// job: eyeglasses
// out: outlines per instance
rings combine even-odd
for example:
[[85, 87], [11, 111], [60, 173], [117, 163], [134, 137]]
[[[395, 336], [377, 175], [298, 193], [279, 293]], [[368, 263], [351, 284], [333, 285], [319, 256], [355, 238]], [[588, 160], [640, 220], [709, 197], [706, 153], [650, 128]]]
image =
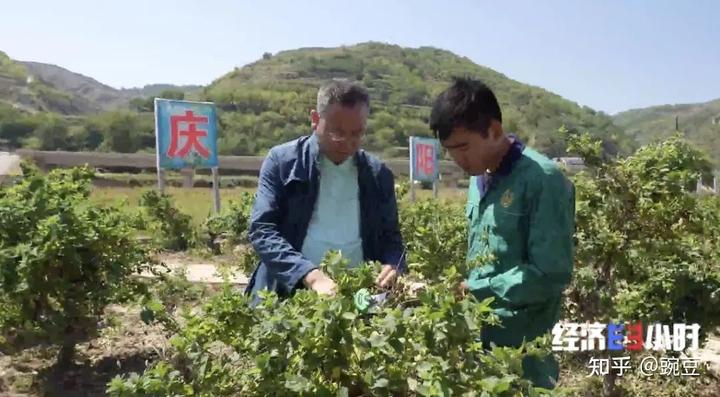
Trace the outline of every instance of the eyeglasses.
[[347, 141], [356, 143], [364, 141], [365, 135], [363, 132], [350, 134], [346, 134], [340, 133], [336, 131], [326, 131], [327, 136], [332, 140], [336, 142], [343, 142]]

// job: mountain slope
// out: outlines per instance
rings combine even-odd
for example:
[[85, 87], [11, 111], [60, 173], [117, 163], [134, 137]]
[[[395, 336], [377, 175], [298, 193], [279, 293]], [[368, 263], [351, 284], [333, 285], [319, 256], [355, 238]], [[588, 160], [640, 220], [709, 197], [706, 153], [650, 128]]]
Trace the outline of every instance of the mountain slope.
[[198, 85], [184, 85], [162, 84], [149, 84], [151, 85], [146, 85], [140, 88], [121, 89], [120, 91], [126, 95], [135, 98], [148, 98], [160, 95], [162, 93], [168, 91], [178, 91], [187, 94], [192, 94], [203, 89], [205, 87]]
[[81, 113], [91, 112], [95, 112], [103, 110], [115, 109], [126, 106], [131, 97], [114, 88], [107, 85], [103, 84], [92, 78], [76, 73], [55, 65], [33, 62], [24, 62], [20, 61], [19, 64], [24, 65], [29, 74], [60, 91], [65, 93], [88, 105]]
[[672, 105], [668, 105], [637, 109], [622, 112], [614, 116], [614, 120], [617, 125], [625, 129], [628, 134], [641, 144], [664, 138], [675, 132], [676, 126], [676, 116], [679, 130], [684, 132], [689, 139], [705, 149], [716, 164], [720, 166], [720, 98], [706, 103]]
[[505, 127], [552, 156], [564, 155], [564, 144], [557, 130], [564, 124], [570, 131], [588, 131], [604, 139], [606, 149], [610, 152], [627, 151], [633, 144], [606, 114], [576, 104], [548, 91], [512, 80], [502, 74], [447, 51], [428, 47], [410, 48], [373, 42], [338, 48], [306, 48], [265, 55], [262, 59], [225, 75], [204, 90], [204, 98], [216, 102], [224, 111], [220, 118], [223, 131], [220, 147], [227, 153], [246, 154], [264, 151], [274, 144], [308, 132], [308, 111], [314, 107], [318, 85], [330, 78], [346, 78], [361, 81], [371, 92], [372, 108], [366, 145], [373, 150], [386, 152], [389, 147], [407, 147], [407, 137], [413, 135], [428, 135], [427, 120], [434, 97], [449, 84], [452, 76], [465, 75], [481, 78], [496, 91], [503, 109]]
[[46, 111], [68, 115], [79, 115], [128, 108], [131, 100], [137, 98], [150, 98], [166, 91], [180, 91], [186, 93], [199, 91], [202, 86], [177, 86], [170, 84], [159, 84], [147, 85], [141, 88], [117, 89], [91, 78], [55, 65], [36, 62], [15, 61], [4, 53], [0, 52], [0, 101], [28, 111]]
[[[502, 74], [447, 51], [428, 47], [414, 48], [371, 42], [336, 48], [306, 48], [265, 55], [258, 61], [232, 71], [216, 80], [208, 87], [160, 85], [118, 90], [86, 77], [52, 65], [15, 61], [0, 53], [0, 116], [8, 121], [0, 126], [0, 141], [4, 140], [8, 147], [31, 147], [49, 150], [102, 150], [126, 152], [149, 150], [154, 146], [152, 116], [152, 97], [164, 92], [164, 96], [183, 97], [167, 90], [187, 92], [186, 99], [213, 100], [219, 107], [219, 149], [222, 154], [249, 155], [263, 154], [274, 145], [309, 133], [309, 112], [315, 105], [317, 90], [322, 81], [338, 77], [361, 81], [371, 91], [372, 107], [364, 147], [390, 158], [407, 155], [408, 136], [429, 136], [428, 122], [431, 104], [439, 92], [448, 86], [453, 76], [470, 76], [482, 79], [495, 90], [503, 108], [503, 120], [506, 130], [517, 134], [529, 144], [553, 157], [565, 155], [564, 139], [558, 131], [562, 125], [571, 131], [588, 131], [603, 140], [605, 150], [610, 153], [629, 152], [635, 143], [605, 114], [576, 104], [546, 90], [515, 81]], [[54, 113], [83, 116], [100, 112], [97, 116], [59, 120]], [[37, 118], [16, 114], [17, 108], [38, 112]], [[120, 112], [105, 112], [119, 107]]]
[[0, 101], [17, 108], [32, 112], [39, 111], [49, 111], [64, 114], [79, 114], [93, 111], [94, 107], [89, 100], [58, 89], [35, 75], [24, 65], [11, 59], [4, 53], [0, 51]]

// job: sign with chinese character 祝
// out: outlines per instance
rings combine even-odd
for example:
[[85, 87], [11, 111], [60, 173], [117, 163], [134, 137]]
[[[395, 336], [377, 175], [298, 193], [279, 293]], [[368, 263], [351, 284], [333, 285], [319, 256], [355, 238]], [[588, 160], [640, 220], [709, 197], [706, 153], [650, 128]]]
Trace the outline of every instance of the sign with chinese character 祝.
[[437, 180], [439, 172], [439, 144], [437, 139], [417, 137], [410, 137], [410, 173], [411, 181], [434, 182]]
[[218, 166], [217, 145], [216, 111], [213, 103], [162, 99], [156, 98], [155, 103], [156, 145], [158, 169], [207, 168], [213, 168]]

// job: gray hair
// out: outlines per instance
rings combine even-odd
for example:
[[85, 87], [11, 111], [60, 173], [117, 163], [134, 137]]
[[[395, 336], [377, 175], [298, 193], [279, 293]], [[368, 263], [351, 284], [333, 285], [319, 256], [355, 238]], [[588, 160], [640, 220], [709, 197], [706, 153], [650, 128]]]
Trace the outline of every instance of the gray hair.
[[369, 95], [366, 89], [360, 85], [346, 80], [334, 79], [325, 84], [319, 89], [317, 97], [317, 112], [324, 116], [330, 106], [334, 104], [341, 104], [342, 106], [353, 107], [359, 104], [363, 104], [369, 107]]

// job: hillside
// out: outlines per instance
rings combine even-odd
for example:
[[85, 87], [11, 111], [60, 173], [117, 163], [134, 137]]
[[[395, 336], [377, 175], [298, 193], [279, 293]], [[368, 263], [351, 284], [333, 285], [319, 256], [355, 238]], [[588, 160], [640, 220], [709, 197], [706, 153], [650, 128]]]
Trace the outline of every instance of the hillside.
[[205, 87], [197, 85], [185, 85], [161, 84], [149, 84], [151, 85], [146, 85], [140, 88], [127, 88], [119, 90], [124, 94], [133, 98], [148, 98], [156, 96], [168, 91], [179, 91], [189, 95], [200, 91]]
[[60, 91], [88, 105], [88, 107], [79, 113], [95, 112], [120, 108], [126, 106], [132, 97], [114, 88], [99, 82], [96, 80], [78, 73], [72, 72], [59, 66], [35, 62], [22, 62], [17, 62], [25, 67], [29, 74]]
[[68, 115], [80, 115], [129, 108], [130, 101], [137, 98], [146, 99], [167, 91], [177, 91], [188, 93], [200, 90], [202, 86], [177, 86], [170, 84], [159, 84], [147, 85], [141, 88], [117, 89], [91, 78], [55, 65], [36, 62], [16, 61], [0, 51], [0, 101], [30, 112], [45, 111]]
[[642, 144], [667, 137], [675, 131], [677, 118], [679, 129], [685, 133], [689, 139], [696, 143], [708, 153], [716, 165], [720, 165], [720, 98], [706, 103], [692, 104], [668, 105], [637, 109], [622, 112], [614, 116], [615, 124], [625, 129], [626, 133]]
[[405, 147], [409, 135], [428, 135], [427, 120], [433, 99], [450, 81], [453, 75], [467, 75], [483, 79], [497, 92], [504, 112], [504, 124], [508, 130], [516, 133], [552, 156], [564, 155], [564, 145], [557, 131], [562, 124], [572, 131], [588, 131], [603, 138], [608, 152], [627, 151], [633, 144], [606, 114], [576, 104], [546, 90], [523, 84], [448, 51], [426, 47], [412, 49], [378, 43], [365, 43], [342, 48], [307, 48], [264, 55], [263, 59], [233, 71], [212, 83], [204, 92], [205, 98], [217, 103], [224, 112], [220, 115], [223, 131], [220, 146], [225, 153], [246, 154], [261, 152], [279, 142], [308, 132], [308, 112], [314, 105], [318, 85], [326, 79], [338, 77], [361, 81], [371, 91], [372, 111], [366, 146], [379, 152], [389, 147]]
[[[123, 152], [152, 151], [155, 145], [152, 110], [154, 96], [215, 101], [219, 108], [219, 149], [221, 154], [246, 155], [262, 154], [275, 144], [309, 133], [309, 111], [314, 108], [318, 86], [328, 79], [338, 77], [361, 81], [371, 92], [372, 107], [365, 148], [388, 157], [405, 156], [409, 136], [430, 135], [427, 120], [434, 97], [449, 84], [452, 76], [466, 75], [483, 79], [495, 90], [503, 107], [505, 128], [552, 157], [565, 155], [564, 141], [557, 130], [563, 125], [571, 131], [588, 131], [602, 139], [608, 153], [629, 152], [635, 143], [605, 114], [576, 104], [546, 90], [521, 83], [448, 51], [428, 47], [410, 48], [372, 42], [337, 48], [306, 48], [265, 55], [258, 61], [234, 70], [219, 78], [207, 87], [166, 85], [160, 84], [119, 90], [57, 66], [27, 62], [17, 62], [4, 55], [0, 64], [0, 146], [37, 148], [48, 150], [101, 150]], [[18, 114], [18, 109], [27, 110], [38, 115]], [[59, 118], [57, 113], [82, 117]]]
[[22, 63], [14, 61], [4, 53], [0, 51], [0, 103], [4, 103], [20, 109], [32, 112], [41, 111], [49, 111], [67, 115], [91, 112], [96, 109], [89, 99], [58, 89], [30, 70]]

